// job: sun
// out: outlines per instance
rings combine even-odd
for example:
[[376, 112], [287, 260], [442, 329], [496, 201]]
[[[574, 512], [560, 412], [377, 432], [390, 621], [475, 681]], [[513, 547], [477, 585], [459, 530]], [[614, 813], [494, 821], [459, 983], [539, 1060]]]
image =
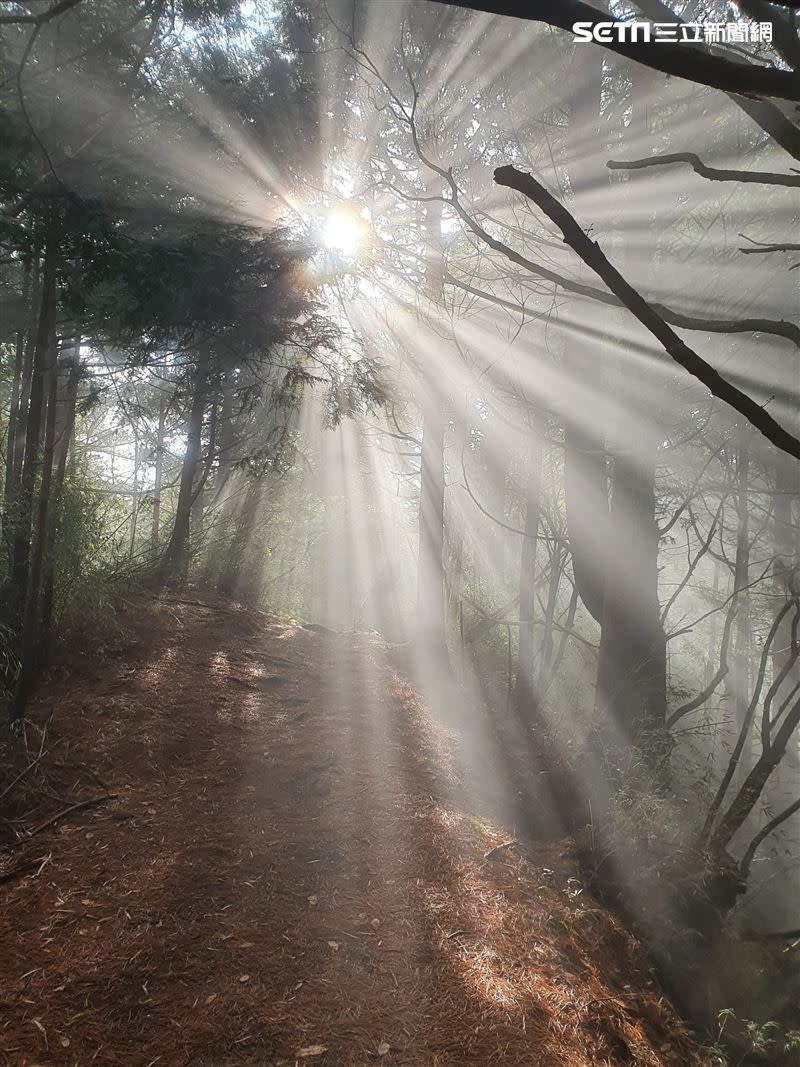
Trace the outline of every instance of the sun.
[[354, 256], [358, 251], [363, 241], [364, 231], [364, 224], [361, 219], [345, 212], [335, 212], [329, 216], [323, 230], [323, 242], [327, 248], [348, 257]]

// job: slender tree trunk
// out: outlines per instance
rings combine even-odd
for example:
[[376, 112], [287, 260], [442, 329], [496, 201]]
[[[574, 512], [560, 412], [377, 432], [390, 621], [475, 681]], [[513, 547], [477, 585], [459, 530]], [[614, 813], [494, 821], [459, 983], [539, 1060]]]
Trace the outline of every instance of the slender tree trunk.
[[20, 378], [20, 388], [14, 425], [13, 442], [9, 434], [9, 445], [11, 453], [11, 461], [5, 487], [5, 514], [11, 518], [11, 526], [16, 525], [18, 500], [25, 451], [33, 362], [38, 333], [38, 324], [41, 313], [41, 289], [40, 248], [35, 246], [31, 268], [30, 319], [23, 354]]
[[745, 779], [743, 784], [710, 838], [710, 844], [715, 853], [726, 849], [753, 810], [771, 775], [779, 765], [787, 749], [800, 722], [800, 698], [783, 715], [780, 726], [768, 748], [764, 751]]
[[536, 567], [539, 529], [541, 512], [541, 487], [543, 452], [542, 438], [537, 426], [532, 431], [526, 473], [526, 507], [524, 533], [520, 556], [519, 585], [519, 639], [517, 669], [513, 698], [517, 713], [521, 715], [530, 714], [532, 720], [538, 719], [538, 699], [534, 688], [535, 668], [535, 641], [534, 632], [536, 589]]
[[132, 486], [131, 507], [129, 530], [128, 559], [132, 561], [135, 554], [139, 508], [139, 476], [140, 454], [140, 440], [137, 425], [134, 425], [134, 465]]
[[[777, 590], [788, 596], [796, 595], [800, 589], [800, 554], [798, 550], [798, 529], [793, 520], [794, 503], [800, 498], [800, 472], [797, 464], [781, 454], [777, 454], [775, 462], [774, 529], [774, 544], [775, 558], [773, 574]], [[776, 643], [777, 649], [773, 665], [773, 674], [778, 675], [789, 659], [791, 639], [791, 620], [786, 616], [779, 629]], [[796, 671], [783, 683], [782, 692], [787, 691], [793, 683], [799, 680]]]
[[187, 434], [186, 448], [182, 465], [178, 499], [172, 532], [158, 571], [159, 578], [163, 580], [177, 579], [182, 581], [187, 576], [190, 550], [190, 525], [192, 505], [194, 500], [194, 485], [201, 453], [202, 428], [208, 393], [208, 353], [200, 352], [193, 382], [191, 406], [186, 428]]
[[156, 439], [155, 454], [155, 466], [152, 515], [150, 540], [151, 552], [153, 556], [157, 554], [160, 536], [160, 519], [164, 448], [166, 413], [166, 402], [163, 392], [159, 393], [159, 416]]
[[[19, 423], [24, 369], [27, 340], [30, 336], [31, 330], [20, 329], [17, 333], [11, 386], [7, 435], [4, 485], [3, 530], [6, 531], [6, 522], [8, 515], [8, 503], [12, 498], [15, 487], [14, 482], [15, 461], [14, 457], [17, 440], [17, 427]], [[29, 253], [25, 258], [22, 293], [23, 305], [27, 304], [30, 297], [31, 269], [31, 257]]]
[[24, 457], [21, 462], [19, 488], [16, 497], [9, 605], [9, 616], [14, 628], [21, 627], [29, 585], [35, 485], [39, 469], [40, 443], [44, 419], [46, 377], [55, 353], [56, 287], [56, 246], [54, 225], [50, 223], [46, 237], [38, 324], [32, 358], [30, 395], [25, 426]]
[[737, 434], [736, 463], [736, 489], [737, 537], [734, 570], [734, 589], [737, 593], [737, 611], [733, 652], [729, 682], [729, 690], [733, 712], [732, 737], [736, 738], [744, 720], [749, 702], [750, 680], [750, 660], [751, 648], [749, 598], [746, 590], [749, 572], [750, 538], [749, 509], [750, 505], [749, 492], [750, 460], [747, 442], [749, 435], [746, 428], [742, 423]]
[[63, 512], [63, 492], [69, 455], [74, 431], [77, 394], [80, 371], [80, 339], [74, 342], [70, 361], [65, 364], [66, 376], [63, 387], [63, 394], [59, 399], [56, 422], [54, 462], [55, 466], [51, 491], [52, 503], [46, 529], [40, 646], [42, 669], [46, 668], [49, 661], [52, 647], [52, 632], [55, 596], [55, 554], [57, 535]]
[[548, 595], [544, 619], [541, 654], [538, 675], [538, 687], [543, 690], [546, 683], [552, 660], [554, 644], [554, 626], [559, 590], [563, 575], [565, 552], [561, 544], [554, 544], [550, 553], [550, 577], [548, 585]]

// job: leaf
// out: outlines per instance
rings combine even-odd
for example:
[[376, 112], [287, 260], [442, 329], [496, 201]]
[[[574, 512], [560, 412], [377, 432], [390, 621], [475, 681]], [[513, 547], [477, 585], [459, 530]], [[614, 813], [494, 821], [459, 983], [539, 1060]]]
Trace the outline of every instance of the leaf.
[[390, 1046], [388, 1042], [382, 1041], [377, 1048], [377, 1056], [384, 1056], [388, 1054], [390, 1050]]
[[315, 1044], [298, 1049], [295, 1055], [299, 1058], [307, 1058], [319, 1056], [327, 1051], [327, 1046], [319, 1044]]

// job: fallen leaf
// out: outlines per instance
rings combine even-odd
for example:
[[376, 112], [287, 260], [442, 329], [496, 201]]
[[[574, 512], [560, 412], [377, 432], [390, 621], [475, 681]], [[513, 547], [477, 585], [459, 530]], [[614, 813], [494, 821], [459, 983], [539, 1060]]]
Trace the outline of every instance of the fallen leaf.
[[339, 943], [334, 940], [327, 942], [328, 946], [335, 952], [338, 952], [339, 947]]
[[328, 1050], [326, 1045], [316, 1044], [297, 1049], [296, 1056], [299, 1058], [306, 1058], [319, 1056]]
[[378, 1045], [377, 1050], [377, 1054], [380, 1056], [384, 1056], [389, 1053], [390, 1049], [390, 1044], [384, 1041]]

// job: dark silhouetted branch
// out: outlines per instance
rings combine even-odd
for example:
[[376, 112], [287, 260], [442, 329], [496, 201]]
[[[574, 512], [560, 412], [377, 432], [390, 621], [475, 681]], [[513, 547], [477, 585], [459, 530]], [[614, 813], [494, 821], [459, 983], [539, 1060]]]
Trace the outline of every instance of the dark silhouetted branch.
[[[611, 39], [597, 42], [601, 47], [658, 71], [726, 92], [761, 97], [775, 97], [791, 100], [800, 100], [800, 81], [793, 72], [770, 67], [738, 62], [708, 52], [690, 43], [674, 42], [669, 48], [660, 43]], [[620, 22], [582, 0], [495, 0], [491, 4], [484, 0], [432, 0], [438, 3], [543, 23], [571, 33], [575, 22], [579, 21], [591, 24]]]
[[778, 448], [800, 460], [800, 441], [785, 429], [758, 403], [724, 378], [681, 339], [654, 308], [634, 289], [608, 260], [597, 243], [589, 238], [566, 208], [558, 201], [533, 177], [510, 166], [495, 169], [494, 179], [497, 184], [514, 189], [533, 201], [562, 231], [565, 241], [602, 280], [639, 321], [662, 345], [671, 358], [704, 384], [713, 395], [726, 402]]
[[711, 697], [728, 673], [729, 667], [727, 660], [733, 623], [736, 615], [737, 607], [736, 597], [731, 599], [724, 627], [720, 647], [720, 666], [706, 687], [691, 700], [678, 707], [667, 719], [667, 727], [671, 727], [686, 715], [703, 706], [707, 700]]
[[800, 251], [800, 243], [762, 243], [750, 238], [743, 234], [739, 234], [742, 238], [750, 242], [751, 247], [746, 247], [742, 246], [739, 250], [745, 254], [767, 254], [777, 252]]
[[755, 836], [748, 846], [746, 853], [742, 856], [739, 868], [742, 878], [748, 877], [758, 847], [763, 841], [789, 818], [800, 810], [800, 800], [796, 800], [767, 823]]
[[[732, 102], [763, 130], [771, 136], [775, 142], [796, 159], [800, 160], [800, 130], [784, 112], [781, 108], [771, 101], [738, 95], [734, 92], [728, 95]], [[637, 6], [642, 13], [653, 22], [683, 22], [673, 7], [659, 0], [636, 0]]]
[[679, 163], [689, 164], [696, 173], [712, 181], [728, 182], [732, 181], [744, 183], [777, 185], [791, 187], [800, 187], [800, 174], [783, 174], [775, 172], [762, 172], [712, 168], [703, 163], [697, 154], [690, 152], [656, 155], [642, 159], [627, 161], [608, 161], [607, 168], [614, 170], [636, 170]]

